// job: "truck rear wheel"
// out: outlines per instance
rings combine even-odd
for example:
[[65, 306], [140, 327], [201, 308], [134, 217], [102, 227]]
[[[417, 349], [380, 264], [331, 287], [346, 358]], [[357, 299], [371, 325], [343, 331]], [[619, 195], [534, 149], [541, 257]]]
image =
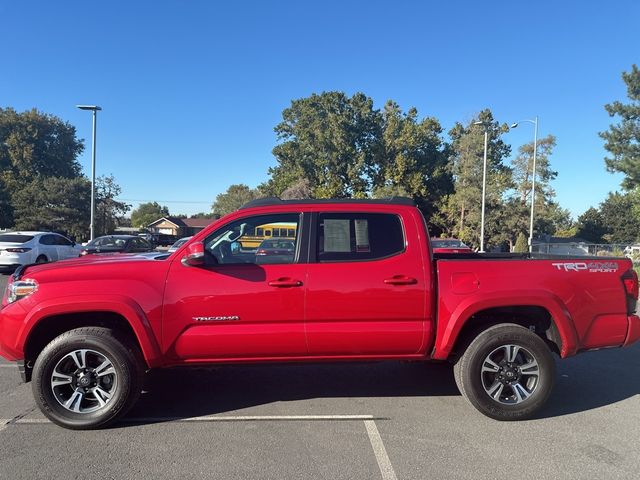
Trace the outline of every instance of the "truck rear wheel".
[[458, 387], [465, 398], [478, 410], [486, 416], [503, 421], [527, 419], [534, 415], [546, 402], [552, 390], [555, 380], [555, 364], [551, 351], [542, 339], [528, 329], [516, 324], [500, 324], [485, 330], [473, 340], [454, 367], [454, 374]]
[[68, 331], [54, 339], [45, 347], [36, 360], [33, 371], [32, 386], [35, 400], [42, 412], [53, 422], [66, 428], [75, 429], [90, 429], [105, 426], [127, 412], [137, 399], [141, 390], [143, 372], [136, 347], [117, 337], [116, 332], [110, 329], [97, 327], [85, 327]]

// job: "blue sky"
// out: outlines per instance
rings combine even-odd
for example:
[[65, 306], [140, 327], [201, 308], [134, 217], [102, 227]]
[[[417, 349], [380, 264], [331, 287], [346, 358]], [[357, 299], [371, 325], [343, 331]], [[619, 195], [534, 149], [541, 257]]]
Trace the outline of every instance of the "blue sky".
[[[637, 34], [640, 1], [487, 2], [467, 1], [433, 2], [324, 1], [318, 2], [109, 1], [19, 2], [0, 0], [2, 56], [0, 60], [0, 106], [24, 110], [34, 107], [61, 117], [77, 127], [79, 136], [88, 142], [80, 161], [89, 174], [91, 126], [90, 115], [73, 107], [80, 103], [94, 103], [104, 107], [98, 118], [98, 175], [112, 173], [123, 188], [122, 198], [134, 204], [153, 199], [169, 206], [171, 213], [207, 212], [215, 196], [234, 182], [255, 186], [266, 179], [276, 139], [273, 128], [292, 99], [327, 90], [363, 91], [381, 107], [388, 98], [396, 101], [405, 109], [415, 105], [422, 116], [436, 116], [447, 130], [457, 121], [466, 121], [483, 108], [490, 107], [499, 121], [510, 122], [539, 115], [541, 137], [552, 132], [559, 140], [551, 165], [560, 173], [554, 184], [560, 204], [576, 215], [604, 200], [608, 192], [618, 190], [621, 176], [605, 172], [603, 143], [597, 134], [611, 123], [602, 105], [627, 96], [620, 74], [640, 61], [640, 40]], [[533, 138], [532, 126], [525, 124], [506, 135], [514, 149]]]

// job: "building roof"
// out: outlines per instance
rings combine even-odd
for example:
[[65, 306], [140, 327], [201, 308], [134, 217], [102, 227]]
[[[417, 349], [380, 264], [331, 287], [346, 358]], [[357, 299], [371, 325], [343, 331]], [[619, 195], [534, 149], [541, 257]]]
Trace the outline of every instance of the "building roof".
[[182, 218], [170, 216], [165, 216], [149, 224], [148, 227], [151, 227], [155, 225], [164, 221], [171, 223], [177, 227], [182, 228], [186, 227], [193, 228], [203, 228], [207, 226], [216, 219], [200, 218]]
[[534, 238], [533, 241], [534, 244], [588, 244], [592, 244], [594, 243], [579, 237], [555, 237], [546, 235], [541, 238]]

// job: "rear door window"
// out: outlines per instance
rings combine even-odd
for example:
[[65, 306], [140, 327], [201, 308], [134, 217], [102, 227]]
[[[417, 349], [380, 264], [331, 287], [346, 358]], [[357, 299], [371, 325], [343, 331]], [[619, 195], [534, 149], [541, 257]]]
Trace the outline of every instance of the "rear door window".
[[403, 252], [405, 248], [405, 239], [401, 219], [395, 214], [361, 213], [320, 213], [318, 217], [316, 251], [317, 261], [322, 262], [351, 261], [370, 261], [389, 257]]

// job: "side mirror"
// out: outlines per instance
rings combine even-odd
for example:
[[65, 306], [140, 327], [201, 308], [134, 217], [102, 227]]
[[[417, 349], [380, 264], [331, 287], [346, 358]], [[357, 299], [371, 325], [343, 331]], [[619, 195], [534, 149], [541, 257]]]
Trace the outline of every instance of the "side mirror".
[[196, 242], [191, 244], [187, 248], [186, 255], [182, 258], [182, 263], [187, 266], [202, 266], [205, 264], [204, 249], [204, 244], [201, 242]]

